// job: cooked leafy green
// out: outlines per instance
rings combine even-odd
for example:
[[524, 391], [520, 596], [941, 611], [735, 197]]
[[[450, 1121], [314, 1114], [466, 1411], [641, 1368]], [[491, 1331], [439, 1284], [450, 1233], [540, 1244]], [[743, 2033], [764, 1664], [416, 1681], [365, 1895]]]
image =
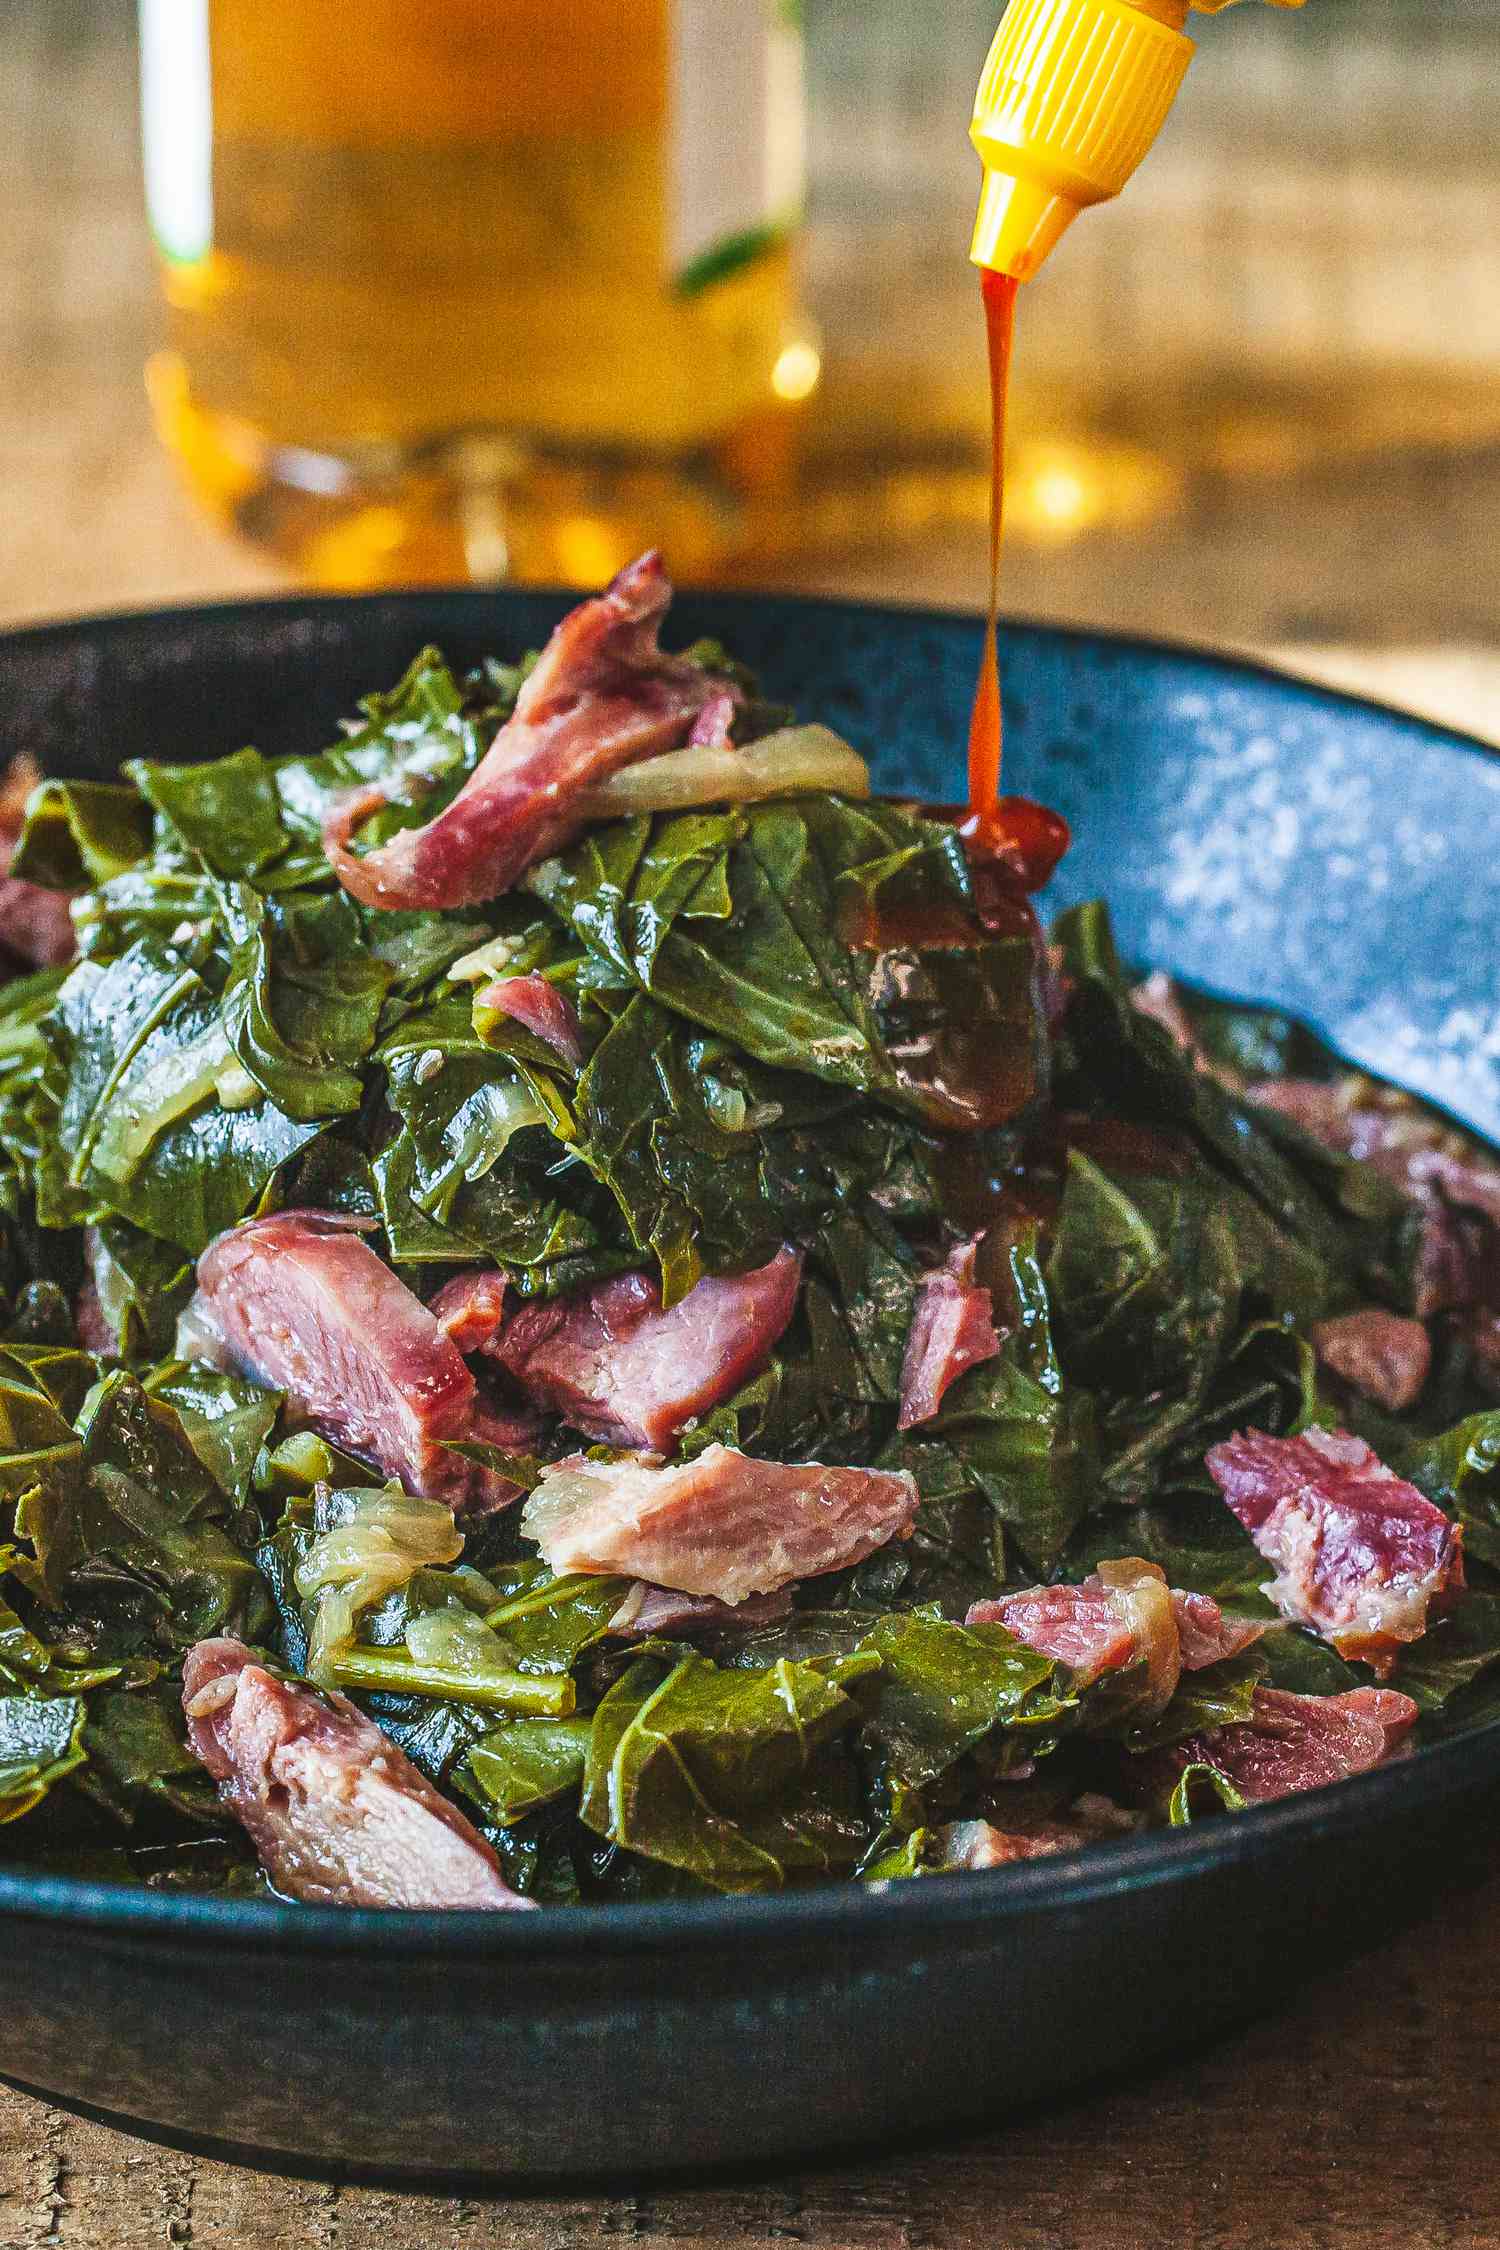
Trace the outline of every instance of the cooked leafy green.
[[860, 1857], [869, 1835], [857, 1774], [846, 1740], [860, 1713], [848, 1687], [880, 1662], [874, 1652], [799, 1663], [781, 1659], [764, 1672], [723, 1671], [701, 1655], [640, 1656], [602, 1699], [591, 1728], [580, 1810], [585, 1823], [609, 1841], [723, 1888], [777, 1889], [792, 1877], [849, 1871]]
[[928, 1816], [927, 1790], [962, 1759], [976, 1755], [992, 1766], [1028, 1758], [1063, 1721], [1072, 1699], [1058, 1683], [1056, 1664], [1017, 1642], [1003, 1627], [987, 1623], [968, 1627], [944, 1620], [936, 1611], [918, 1610], [882, 1618], [859, 1645], [859, 1652], [879, 1657], [879, 1667], [862, 1684], [858, 1695], [864, 1713], [862, 1743], [873, 1764], [879, 1802], [894, 1825], [908, 1828]]
[[150, 1652], [179, 1656], [199, 1638], [230, 1631], [258, 1641], [269, 1622], [270, 1606], [255, 1564], [234, 1536], [231, 1498], [198, 1457], [174, 1408], [120, 1369], [91, 1390], [77, 1419], [77, 1453], [22, 1493], [15, 1510], [16, 1538], [31, 1550], [24, 1570], [49, 1606], [63, 1608], [87, 1653], [112, 1658]]
[[967, 861], [952, 829], [897, 808], [828, 798], [795, 799], [707, 815], [643, 816], [591, 832], [572, 853], [533, 872], [528, 885], [568, 923], [608, 976], [630, 980], [676, 1013], [735, 1042], [757, 1060], [881, 1097], [927, 1120], [985, 1122], [1002, 1084], [1005, 1115], [1020, 1110], [1042, 1079], [1033, 948], [1024, 936], [991, 936], [977, 918]]
[[24, 1694], [0, 1694], [0, 1822], [8, 1822], [35, 1810], [50, 1789], [84, 1764], [87, 1753], [83, 1741], [85, 1703], [75, 1696], [42, 1697]]
[[[549, 1905], [940, 1873], [1012, 1819], [1016, 1854], [1241, 1806], [1212, 1756], [1215, 1729], [1253, 1722], [1256, 1686], [1338, 1695], [1373, 1676], [1271, 1611], [1268, 1563], [1221, 1501], [1204, 1454], [1235, 1431], [1350, 1426], [1463, 1528], [1468, 1572], [1392, 1675], [1435, 1732], [1500, 1713], [1500, 1410], [1485, 1390], [1486, 1306], [1452, 1305], [1432, 1326], [1433, 1367], [1416, 1407], [1391, 1413], [1322, 1368], [1318, 1324], [1372, 1306], [1402, 1313], [1431, 1289], [1436, 1221], [1453, 1220], [1448, 1259], [1500, 1254], [1500, 1230], [1324, 1146], [1253, 1095], [1263, 1077], [1341, 1082], [1337, 1060], [1290, 1018], [1174, 991], [1191, 1047], [1138, 1007], [1100, 905], [1062, 917], [1051, 962], [1022, 891], [930, 809], [810, 793], [590, 822], [503, 897], [465, 909], [372, 910], [339, 888], [321, 839], [351, 791], [360, 850], [432, 819], [475, 772], [531, 661], [459, 675], [429, 649], [327, 749], [177, 762], [171, 743], [109, 785], [51, 781], [34, 794], [12, 872], [72, 892], [79, 961], [0, 985], [0, 1815], [38, 1859], [75, 1852], [110, 1872], [244, 1888], [257, 1879], [186, 1733], [182, 1663], [195, 1641], [226, 1633], [320, 1693], [348, 1694], [490, 1840], [511, 1883]], [[244, 1218], [299, 1207], [361, 1217], [364, 1240], [425, 1303], [455, 1276], [504, 1274], [504, 1320], [626, 1272], [652, 1275], [672, 1313], [699, 1283], [799, 1253], [797, 1305], [774, 1343], [717, 1389], [676, 1430], [675, 1462], [724, 1444], [760, 1458], [909, 1472], [920, 1496], [911, 1536], [790, 1589], [785, 1613], [650, 1604], [626, 1570], [554, 1572], [509, 1508], [455, 1519], [445, 1500], [406, 1491], [307, 1421], [306, 1400], [177, 1353], [202, 1251]], [[1269, 1628], [1248, 1651], [1159, 1681], [1143, 1636], [1098, 1671], [1038, 1653], [971, 1605], [1134, 1556]], [[479, 1347], [473, 1426], [441, 1435], [449, 1453], [528, 1487], [588, 1437]], [[782, 719], [719, 650], [696, 659], [736, 680], [735, 743]], [[937, 1409], [912, 1421], [912, 1366], [929, 1344], [942, 1364]], [[945, 1362], [972, 1288], [981, 1316]], [[490, 989], [520, 978], [541, 1015]]]

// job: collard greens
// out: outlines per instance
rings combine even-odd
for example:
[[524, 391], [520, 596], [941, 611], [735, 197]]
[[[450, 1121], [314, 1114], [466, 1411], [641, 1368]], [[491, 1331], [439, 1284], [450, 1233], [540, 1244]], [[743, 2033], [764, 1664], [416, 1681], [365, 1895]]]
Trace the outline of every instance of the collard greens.
[[[1438, 1325], [1432, 1379], [1404, 1414], [1331, 1393], [1312, 1344], [1316, 1324], [1365, 1305], [1407, 1310], [1424, 1288], [1422, 1212], [1391, 1182], [1250, 1099], [1257, 1078], [1334, 1079], [1337, 1062], [1283, 1016], [1180, 995], [1196, 1056], [1135, 1007], [1101, 906], [1064, 916], [1050, 965], [1018, 895], [997, 915], [948, 819], [921, 807], [812, 794], [599, 821], [484, 907], [380, 913], [334, 882], [320, 832], [346, 791], [379, 787], [364, 846], [432, 818], [475, 770], [528, 668], [492, 663], [463, 680], [429, 649], [328, 750], [138, 761], [113, 785], [49, 782], [35, 794], [11, 872], [74, 893], [78, 962], [0, 983], [0, 1808], [17, 1851], [182, 1851], [183, 1879], [248, 1884], [254, 1875], [183, 1732], [180, 1674], [189, 1647], [221, 1633], [349, 1692], [493, 1842], [512, 1882], [549, 1903], [917, 1874], [945, 1865], [953, 1822], [1066, 1819], [1075, 1799], [1178, 1822], [1236, 1804], [1232, 1782], [1202, 1759], [1163, 1785], [1162, 1755], [1250, 1717], [1258, 1685], [1333, 1695], [1370, 1677], [1289, 1625], [1153, 1698], [1140, 1661], [1098, 1682], [965, 1615], [975, 1601], [1135, 1555], [1242, 1615], [1270, 1620], [1266, 1566], [1212, 1487], [1204, 1452], [1234, 1431], [1348, 1422], [1464, 1528], [1472, 1590], [1403, 1658], [1396, 1680], [1440, 1726], [1500, 1711], [1500, 1415], [1457, 1321]], [[704, 1277], [762, 1265], [790, 1240], [804, 1257], [798, 1306], [768, 1362], [680, 1433], [683, 1460], [709, 1447], [910, 1472], [921, 1498], [912, 1537], [796, 1590], [787, 1616], [748, 1631], [723, 1616], [627, 1642], [628, 1579], [552, 1572], [502, 1511], [405, 1552], [357, 1540], [410, 1505], [258, 1383], [179, 1353], [177, 1330], [204, 1247], [248, 1215], [299, 1204], [349, 1214], [419, 1296], [466, 1269], [502, 1267], [513, 1301], [644, 1269], [673, 1307]], [[898, 1428], [908, 1349], [926, 1277], [978, 1230], [1000, 1348], [952, 1381], [930, 1418]], [[543, 977], [576, 1018], [581, 1053], [564, 1053], [484, 996], [496, 978]], [[480, 1441], [467, 1454], [527, 1484], [579, 1438], [545, 1420], [521, 1453]], [[746, 690], [741, 739], [779, 721]]]

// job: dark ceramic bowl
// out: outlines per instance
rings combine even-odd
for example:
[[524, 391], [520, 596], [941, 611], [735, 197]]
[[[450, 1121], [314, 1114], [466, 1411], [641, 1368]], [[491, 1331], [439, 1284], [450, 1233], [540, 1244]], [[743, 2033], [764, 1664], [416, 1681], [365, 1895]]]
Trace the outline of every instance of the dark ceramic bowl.
[[[310, 2167], [523, 2182], [781, 2159], [993, 2115], [1105, 2073], [1119, 2074], [1262, 2007], [1332, 1951], [1420, 1904], [1500, 1804], [1500, 1725], [1347, 1783], [1198, 1829], [986, 1874], [786, 1896], [505, 1916], [352, 1913], [178, 1897], [22, 1873], [0, 1874], [0, 2074], [159, 2133]], [[1494, 943], [1500, 764], [1475, 742], [1244, 665], [1140, 643], [1020, 626], [1005, 645], [1008, 784], [1060, 805], [1080, 839], [1056, 883], [1057, 903], [1106, 892], [1127, 951], [1228, 996], [1274, 1002], [1305, 1017], [1349, 1057], [1437, 1100], [1478, 1131], [1500, 1139], [1500, 951]], [[104, 777], [124, 758], [306, 748], [430, 639], [461, 663], [534, 645], [563, 605], [541, 595], [459, 593], [244, 606], [67, 625], [0, 638], [0, 749], [30, 751], [47, 770]], [[676, 632], [720, 635], [780, 694], [871, 751], [879, 784], [933, 798], [956, 795], [979, 633], [971, 621], [840, 605], [728, 598], [683, 600]]]

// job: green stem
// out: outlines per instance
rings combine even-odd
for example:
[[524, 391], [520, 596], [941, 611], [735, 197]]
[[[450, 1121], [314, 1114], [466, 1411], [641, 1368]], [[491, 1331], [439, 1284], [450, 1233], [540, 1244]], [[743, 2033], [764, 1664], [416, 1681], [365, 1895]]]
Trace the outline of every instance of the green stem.
[[473, 1676], [453, 1668], [418, 1664], [398, 1651], [358, 1647], [339, 1657], [332, 1667], [333, 1682], [339, 1687], [402, 1694], [416, 1694], [462, 1702], [489, 1709], [546, 1717], [570, 1716], [576, 1705], [576, 1694], [572, 1680], [565, 1676], [534, 1676], [511, 1672]]

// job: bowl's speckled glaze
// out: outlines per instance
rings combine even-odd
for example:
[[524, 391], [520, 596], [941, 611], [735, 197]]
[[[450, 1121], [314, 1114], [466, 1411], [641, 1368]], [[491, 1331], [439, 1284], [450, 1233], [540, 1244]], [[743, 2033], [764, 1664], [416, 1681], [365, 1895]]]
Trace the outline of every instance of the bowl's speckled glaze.
[[[318, 2168], [525, 2182], [776, 2159], [988, 2115], [1146, 2060], [1267, 2004], [1304, 1968], [1431, 1897], [1434, 1880], [1500, 1802], [1500, 1726], [1340, 1786], [1197, 1830], [982, 1875], [790, 1896], [507, 1917], [349, 1914], [175, 1896], [0, 1872], [0, 2073], [164, 2133]], [[1479, 1132], [1500, 1138], [1500, 952], [1493, 940], [1500, 845], [1500, 763], [1475, 742], [1245, 665], [1140, 643], [1019, 626], [1006, 639], [1007, 785], [1058, 804], [1079, 838], [1054, 887], [1055, 904], [1106, 893], [1125, 950], [1230, 997], [1274, 1002], [1303, 1016], [1353, 1059], [1433, 1097]], [[547, 595], [455, 593], [251, 605], [70, 624], [0, 638], [0, 752], [30, 751], [47, 770], [105, 777], [123, 758], [305, 748], [433, 639], [458, 663], [535, 644], [565, 604]], [[779, 694], [871, 752], [879, 786], [938, 799], [957, 795], [979, 627], [970, 620], [792, 600], [690, 597], [674, 613], [677, 637], [720, 636]]]

